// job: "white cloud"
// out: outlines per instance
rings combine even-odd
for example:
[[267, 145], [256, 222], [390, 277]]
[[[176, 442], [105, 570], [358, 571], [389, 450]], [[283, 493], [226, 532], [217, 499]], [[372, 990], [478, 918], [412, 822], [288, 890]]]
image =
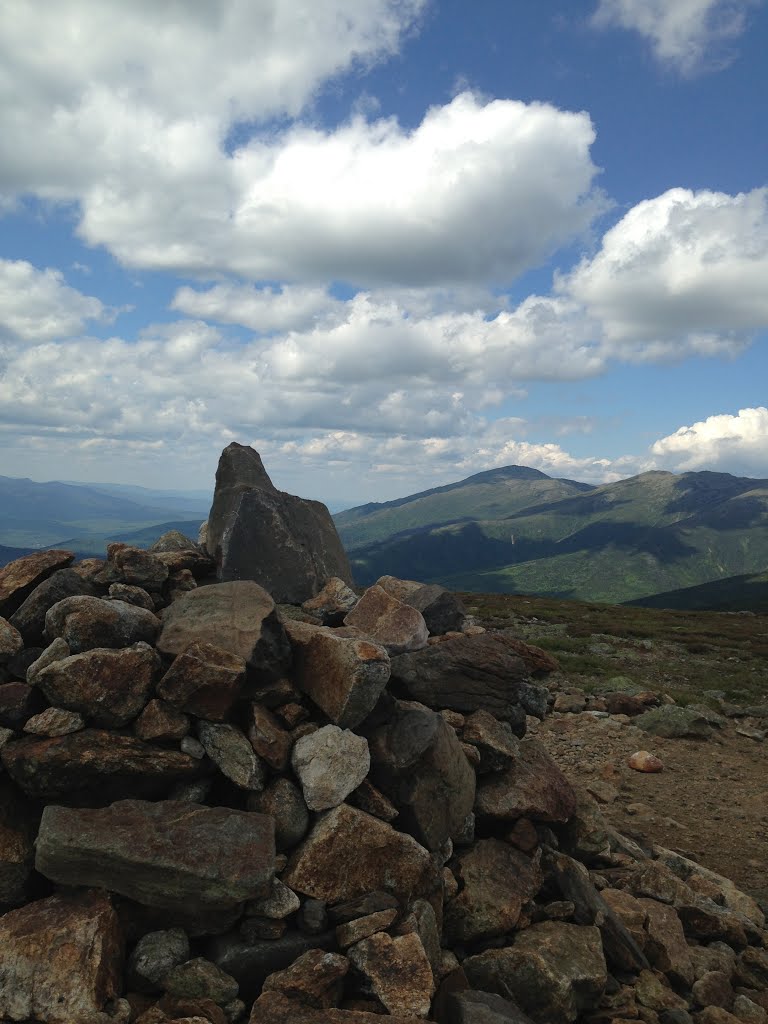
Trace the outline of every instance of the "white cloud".
[[733, 56], [726, 45], [742, 34], [745, 28], [747, 10], [762, 0], [601, 0], [592, 22], [598, 26], [616, 26], [637, 32], [648, 40], [657, 59], [676, 66], [684, 73], [688, 74], [707, 68], [719, 68], [730, 62]]
[[678, 188], [636, 205], [604, 236], [600, 250], [593, 258], [585, 258], [571, 273], [558, 281], [558, 291], [583, 306], [587, 314], [601, 325], [606, 345], [620, 357], [652, 360], [693, 353], [708, 355], [738, 351], [756, 332], [768, 326], [768, 189], [762, 188], [734, 196], [708, 191], [695, 192]]
[[171, 308], [189, 316], [212, 320], [218, 322], [245, 326], [260, 334], [269, 334], [277, 331], [305, 330], [320, 322], [336, 321], [344, 315], [345, 303], [333, 297], [325, 288], [287, 285], [277, 288], [242, 285], [226, 282], [201, 291], [186, 286], [179, 289], [172, 300]]
[[67, 285], [61, 272], [54, 269], [38, 270], [27, 261], [0, 260], [0, 343], [5, 335], [31, 342], [69, 337], [79, 333], [87, 320], [112, 320], [112, 314], [97, 298], [85, 295]]
[[768, 478], [768, 407], [744, 408], [735, 415], [724, 414], [711, 416], [692, 425], [680, 427], [676, 432], [655, 442], [650, 450], [660, 467], [683, 471], [708, 469]]

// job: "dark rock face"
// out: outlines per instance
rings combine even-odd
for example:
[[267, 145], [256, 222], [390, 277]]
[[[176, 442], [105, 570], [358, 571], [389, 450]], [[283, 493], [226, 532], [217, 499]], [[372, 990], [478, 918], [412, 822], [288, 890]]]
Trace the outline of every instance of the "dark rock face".
[[154, 803], [130, 800], [99, 809], [75, 809], [49, 805], [44, 811], [37, 842], [36, 869], [50, 879], [68, 885], [97, 885], [149, 905], [182, 909], [227, 907], [268, 893], [274, 872], [274, 823], [268, 815], [169, 801]]
[[400, 683], [412, 698], [433, 707], [468, 712], [484, 709], [500, 719], [509, 721], [517, 735], [524, 734], [526, 713], [542, 717], [546, 710], [546, 690], [529, 682], [529, 669], [502, 634], [484, 634], [451, 638], [420, 651], [400, 655], [391, 660], [392, 679]]
[[572, 787], [538, 741], [528, 739], [521, 743], [517, 760], [505, 771], [485, 776], [478, 787], [475, 808], [479, 818], [513, 821], [523, 817], [540, 822], [567, 822], [576, 810], [576, 795]]
[[0, 615], [7, 618], [15, 612], [38, 585], [58, 570], [71, 564], [74, 559], [73, 552], [61, 550], [47, 550], [25, 556], [10, 563], [0, 569]]
[[253, 580], [270, 592], [276, 601], [299, 604], [317, 594], [331, 577], [338, 577], [348, 584], [352, 582], [351, 569], [329, 512], [323, 503], [299, 498], [277, 490], [269, 478], [257, 452], [248, 447], [233, 443], [222, 452], [216, 476], [216, 486], [208, 525], [207, 548], [215, 560], [220, 581]]
[[141, 641], [153, 644], [160, 628], [160, 622], [154, 614], [146, 609], [122, 601], [106, 600], [89, 596], [76, 596], [66, 598], [49, 608], [45, 618], [45, 635], [50, 640], [60, 637], [66, 641], [72, 653], [79, 653], [96, 648], [122, 648]]

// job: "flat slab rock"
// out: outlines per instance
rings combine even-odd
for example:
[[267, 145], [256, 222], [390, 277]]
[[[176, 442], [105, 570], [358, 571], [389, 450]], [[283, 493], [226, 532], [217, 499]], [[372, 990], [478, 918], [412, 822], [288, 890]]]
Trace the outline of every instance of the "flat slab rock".
[[421, 1019], [413, 1016], [391, 1015], [382, 1016], [378, 1014], [329, 1008], [320, 1010], [307, 1007], [276, 992], [265, 992], [255, 1002], [250, 1015], [248, 1024], [321, 1024], [380, 1024], [385, 1021], [389, 1024], [421, 1024]]
[[96, 885], [151, 906], [186, 909], [193, 907], [228, 907], [269, 893], [274, 872], [274, 824], [271, 817], [256, 813], [175, 801], [151, 802], [128, 800], [97, 809], [76, 809], [49, 805], [43, 813], [37, 841], [36, 869], [55, 882], [68, 885]]
[[2, 749], [2, 763], [9, 776], [29, 797], [48, 799], [109, 783], [128, 783], [135, 788], [143, 783], [167, 785], [198, 775], [198, 761], [186, 754], [153, 746], [134, 738], [100, 730], [88, 729], [58, 737], [48, 738], [28, 737], [7, 743]]
[[66, 1024], [87, 1019], [91, 1014], [102, 1010], [106, 1002], [119, 994], [122, 947], [117, 916], [106, 894], [89, 891], [74, 894], [56, 895], [5, 914], [0, 920], [0, 1019], [16, 1021], [41, 1021], [47, 1024]]
[[163, 611], [163, 625], [156, 645], [161, 654], [177, 656], [194, 643], [212, 644], [242, 659], [252, 668], [273, 671], [280, 675], [289, 666], [290, 656], [289, 646], [272, 597], [259, 585], [251, 581], [243, 580], [202, 587], [184, 594]]

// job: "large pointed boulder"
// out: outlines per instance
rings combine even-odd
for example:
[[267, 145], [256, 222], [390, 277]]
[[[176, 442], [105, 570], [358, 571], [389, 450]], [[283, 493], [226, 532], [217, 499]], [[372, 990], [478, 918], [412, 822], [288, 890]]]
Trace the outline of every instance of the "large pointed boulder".
[[278, 602], [301, 603], [317, 594], [330, 578], [338, 577], [348, 584], [352, 582], [350, 565], [329, 512], [321, 502], [303, 499], [278, 490], [272, 483], [257, 451], [233, 442], [222, 453], [217, 471], [214, 497], [208, 524], [206, 546], [216, 563], [217, 575], [220, 581], [252, 580], [264, 587]]

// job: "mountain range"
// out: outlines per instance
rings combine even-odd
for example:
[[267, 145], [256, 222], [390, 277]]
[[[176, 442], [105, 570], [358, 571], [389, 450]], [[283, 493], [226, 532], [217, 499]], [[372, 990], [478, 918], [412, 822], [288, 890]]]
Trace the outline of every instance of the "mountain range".
[[527, 467], [509, 466], [478, 474], [445, 487], [422, 491], [396, 501], [367, 504], [335, 515], [335, 522], [352, 561], [356, 581], [364, 586], [385, 573], [441, 583], [453, 589], [490, 593], [532, 593], [581, 600], [615, 603], [636, 601], [741, 575], [749, 576], [763, 572], [768, 564], [768, 481], [710, 472], [672, 473], [655, 471], [600, 486], [553, 478]]

